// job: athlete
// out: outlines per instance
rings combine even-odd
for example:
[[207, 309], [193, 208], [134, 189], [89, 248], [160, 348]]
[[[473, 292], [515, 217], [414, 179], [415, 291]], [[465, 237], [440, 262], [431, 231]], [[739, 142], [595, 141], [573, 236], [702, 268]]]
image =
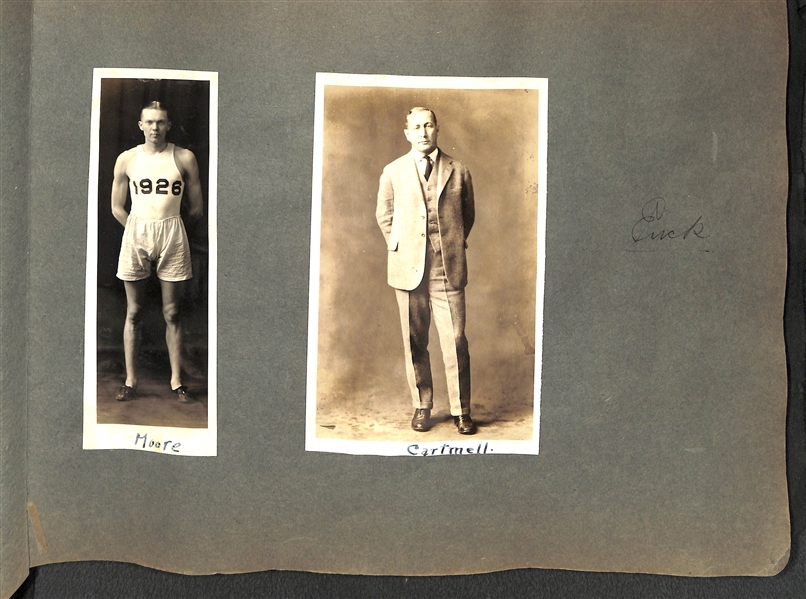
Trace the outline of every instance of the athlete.
[[[188, 200], [188, 219], [196, 220], [203, 214], [203, 201], [197, 161], [193, 153], [168, 142], [166, 138], [171, 126], [168, 111], [162, 102], [154, 101], [142, 108], [138, 125], [144, 136], [144, 143], [120, 154], [115, 164], [110, 206], [114, 217], [125, 227], [116, 276], [124, 282], [127, 301], [127, 310], [123, 336], [126, 371], [126, 378], [116, 397], [119, 402], [135, 399], [137, 386], [137, 360], [147, 279], [154, 268], [160, 282], [163, 314], [166, 324], [166, 340], [171, 370], [171, 388], [180, 403], [188, 403], [192, 398], [181, 378], [182, 346], [182, 326], [180, 318], [180, 307], [185, 282], [193, 277], [188, 240], [180, 210], [183, 197]], [[127, 213], [125, 207], [128, 192], [131, 198], [131, 211]]]

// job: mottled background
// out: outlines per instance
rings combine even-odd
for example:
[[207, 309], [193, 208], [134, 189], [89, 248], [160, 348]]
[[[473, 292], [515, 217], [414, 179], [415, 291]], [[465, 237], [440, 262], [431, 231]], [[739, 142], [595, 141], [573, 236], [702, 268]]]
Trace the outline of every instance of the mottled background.
[[[386, 438], [409, 429], [411, 399], [405, 377], [401, 331], [394, 291], [386, 282], [387, 249], [375, 217], [379, 177], [384, 166], [412, 149], [403, 134], [406, 113], [413, 106], [427, 106], [436, 112], [439, 126], [438, 147], [470, 168], [475, 192], [476, 221], [468, 239], [467, 333], [471, 355], [473, 415], [492, 425], [519, 424], [503, 438], [530, 438], [534, 395], [534, 356], [527, 356], [513, 322], [518, 317], [534, 344], [535, 318], [537, 208], [538, 90], [468, 90], [338, 86], [326, 85], [324, 95], [324, 115], [318, 371], [318, 423], [336, 427], [317, 431], [328, 437]], [[435, 412], [447, 412], [447, 391], [436, 331], [432, 322], [430, 351], [435, 382]], [[349, 416], [349, 427], [338, 424], [339, 416]]]

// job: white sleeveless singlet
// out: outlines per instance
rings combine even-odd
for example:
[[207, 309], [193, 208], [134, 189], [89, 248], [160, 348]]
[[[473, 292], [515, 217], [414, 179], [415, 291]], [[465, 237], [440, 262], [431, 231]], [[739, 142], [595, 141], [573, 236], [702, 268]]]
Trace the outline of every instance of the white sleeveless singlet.
[[169, 143], [163, 151], [157, 154], [149, 154], [145, 152], [142, 145], [137, 146], [137, 154], [129, 173], [129, 182], [131, 197], [134, 204], [139, 199], [152, 202], [164, 199], [166, 203], [176, 202], [177, 207], [181, 201], [185, 185], [180, 172], [176, 165], [174, 156], [175, 144]]

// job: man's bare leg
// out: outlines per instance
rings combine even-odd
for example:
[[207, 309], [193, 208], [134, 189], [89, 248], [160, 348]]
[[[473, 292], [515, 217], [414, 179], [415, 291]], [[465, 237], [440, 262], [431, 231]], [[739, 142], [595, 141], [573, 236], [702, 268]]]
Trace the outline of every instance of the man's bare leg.
[[146, 280], [138, 281], [124, 281], [127, 301], [127, 310], [123, 336], [126, 371], [126, 386], [136, 389], [137, 383], [137, 361], [141, 336], [142, 310], [145, 297]]
[[184, 287], [184, 281], [172, 282], [160, 280], [162, 297], [163, 313], [166, 324], [166, 341], [171, 369], [171, 389], [175, 390], [182, 386], [181, 378], [182, 352], [182, 327], [180, 315], [180, 304], [183, 297]]

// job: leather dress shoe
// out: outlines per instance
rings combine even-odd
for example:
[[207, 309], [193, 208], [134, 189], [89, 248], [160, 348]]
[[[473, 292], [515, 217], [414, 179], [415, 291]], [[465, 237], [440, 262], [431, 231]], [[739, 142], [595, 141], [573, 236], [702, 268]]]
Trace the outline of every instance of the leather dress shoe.
[[179, 403], [189, 403], [194, 399], [189, 392], [187, 386], [183, 385], [173, 390], [177, 397]]
[[476, 426], [469, 414], [464, 415], [454, 416], [454, 421], [459, 433], [465, 435], [471, 435], [476, 433]]
[[430, 409], [421, 409], [415, 409], [411, 424], [412, 429], [419, 432], [424, 432], [429, 430]]
[[118, 401], [127, 401], [134, 400], [136, 396], [135, 389], [124, 384], [121, 387], [115, 398]]

